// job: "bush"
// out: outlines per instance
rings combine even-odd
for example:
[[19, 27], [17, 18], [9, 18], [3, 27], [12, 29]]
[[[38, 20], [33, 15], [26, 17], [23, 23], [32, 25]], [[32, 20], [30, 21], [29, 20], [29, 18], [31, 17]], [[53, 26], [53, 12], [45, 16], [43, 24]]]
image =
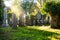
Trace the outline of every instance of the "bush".
[[53, 16], [55, 16], [59, 14], [60, 12], [60, 2], [50, 1], [52, 2], [47, 2], [43, 5], [41, 13], [42, 12], [44, 12], [47, 13], [45, 12], [49, 13]]
[[3, 19], [3, 8], [0, 8], [0, 21], [4, 20]]
[[0, 26], [2, 24], [3, 20], [3, 7], [0, 7]]

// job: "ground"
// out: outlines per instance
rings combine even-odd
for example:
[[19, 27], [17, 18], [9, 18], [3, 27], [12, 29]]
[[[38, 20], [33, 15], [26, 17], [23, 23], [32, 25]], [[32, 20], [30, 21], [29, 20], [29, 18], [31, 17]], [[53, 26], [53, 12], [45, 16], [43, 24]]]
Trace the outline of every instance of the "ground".
[[1, 30], [0, 32], [1, 32], [3, 33], [0, 33], [1, 37], [0, 35], [0, 40], [60, 40], [60, 30], [58, 29], [53, 29], [48, 26], [27, 26], [25, 27], [18, 27], [17, 29], [13, 29], [10, 27], [5, 28], [3, 29], [1, 28], [0, 30], [2, 29], [2, 31]]

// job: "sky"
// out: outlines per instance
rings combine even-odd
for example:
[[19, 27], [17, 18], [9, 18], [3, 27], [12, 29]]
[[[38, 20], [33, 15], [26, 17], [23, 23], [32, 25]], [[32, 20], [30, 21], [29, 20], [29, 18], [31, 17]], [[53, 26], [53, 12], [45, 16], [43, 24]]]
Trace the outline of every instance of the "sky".
[[13, 1], [14, 0], [7, 0], [9, 1], [4, 1], [5, 6], [10, 7]]

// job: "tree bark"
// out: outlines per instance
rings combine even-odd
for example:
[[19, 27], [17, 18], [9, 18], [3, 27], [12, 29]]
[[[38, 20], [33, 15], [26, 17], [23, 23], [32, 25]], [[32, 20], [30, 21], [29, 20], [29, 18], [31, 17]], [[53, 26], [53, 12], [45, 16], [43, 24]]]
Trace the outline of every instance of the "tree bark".
[[60, 15], [56, 15], [58, 16], [51, 16], [51, 28], [53, 28], [60, 29]]
[[60, 29], [60, 14], [58, 14], [57, 23], [57, 24], [58, 27], [56, 27]]

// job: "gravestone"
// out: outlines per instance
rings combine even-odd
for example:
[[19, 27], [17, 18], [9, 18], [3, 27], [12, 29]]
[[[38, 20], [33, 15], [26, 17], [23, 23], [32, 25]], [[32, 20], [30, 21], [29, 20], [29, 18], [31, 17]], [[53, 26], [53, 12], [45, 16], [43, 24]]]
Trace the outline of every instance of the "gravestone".
[[7, 7], [5, 7], [4, 10], [4, 15], [3, 13], [4, 17], [2, 26], [5, 27], [9, 26], [8, 25], [8, 21], [7, 17], [8, 19], [7, 14]]
[[40, 25], [43, 23], [43, 19], [42, 21], [43, 17], [42, 19], [42, 13], [41, 15], [38, 11], [37, 16], [37, 24]]
[[19, 18], [19, 26], [25, 26], [25, 21], [24, 23], [25, 17], [23, 13], [22, 13]]
[[18, 21], [17, 20], [16, 14], [13, 13], [12, 16], [12, 24], [13, 28], [16, 28], [17, 26]]

